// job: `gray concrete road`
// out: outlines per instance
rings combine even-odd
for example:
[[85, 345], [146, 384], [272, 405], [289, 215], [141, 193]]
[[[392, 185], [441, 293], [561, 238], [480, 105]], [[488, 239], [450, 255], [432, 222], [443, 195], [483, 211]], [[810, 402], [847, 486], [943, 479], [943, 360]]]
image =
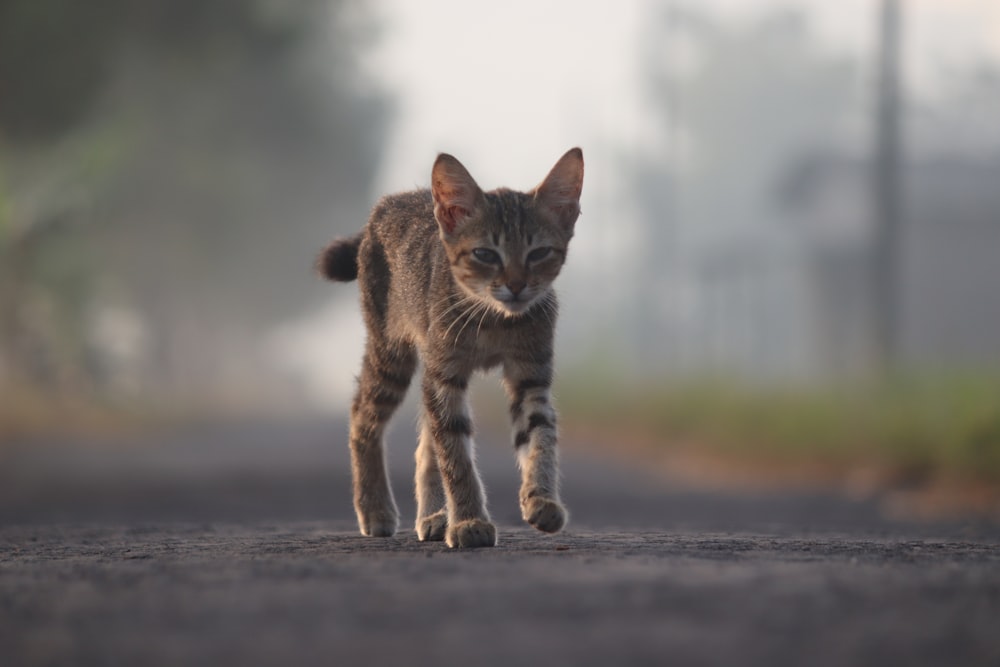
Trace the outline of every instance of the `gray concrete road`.
[[[24, 443], [0, 461], [0, 665], [459, 665], [1000, 665], [1000, 527], [987, 524], [904, 524], [883, 520], [871, 505], [819, 494], [731, 495], [672, 490], [639, 471], [565, 450], [565, 499], [573, 515], [565, 533], [548, 537], [523, 526], [517, 514], [514, 458], [503, 437], [481, 437], [480, 458], [501, 540], [498, 548], [461, 552], [417, 541], [408, 523], [395, 539], [362, 538], [353, 524], [343, 424], [316, 421], [291, 425], [202, 426], [136, 442]], [[390, 446], [396, 493], [405, 517], [412, 521], [412, 437], [402, 419]]]

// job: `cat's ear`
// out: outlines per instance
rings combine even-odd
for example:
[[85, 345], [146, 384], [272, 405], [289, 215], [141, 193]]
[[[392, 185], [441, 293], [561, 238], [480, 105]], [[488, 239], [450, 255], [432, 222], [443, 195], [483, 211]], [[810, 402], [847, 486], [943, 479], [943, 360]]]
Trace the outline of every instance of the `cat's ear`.
[[442, 230], [449, 235], [464, 223], [480, 206], [485, 196], [470, 174], [458, 160], [449, 154], [440, 154], [435, 161], [432, 171], [431, 187], [434, 204], [434, 215]]
[[535, 190], [535, 202], [555, 217], [558, 223], [571, 232], [580, 212], [579, 202], [582, 190], [584, 170], [583, 154], [581, 148], [573, 148], [562, 156], [543, 181]]

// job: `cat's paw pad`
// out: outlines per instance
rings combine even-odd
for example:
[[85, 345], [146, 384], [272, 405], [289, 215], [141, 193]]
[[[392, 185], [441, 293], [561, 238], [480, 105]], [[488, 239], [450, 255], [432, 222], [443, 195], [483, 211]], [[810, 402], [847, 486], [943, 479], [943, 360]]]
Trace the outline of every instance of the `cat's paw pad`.
[[496, 527], [488, 521], [477, 519], [473, 519], [458, 522], [447, 527], [446, 536], [446, 542], [450, 548], [471, 548], [495, 546], [497, 541]]
[[399, 520], [397, 512], [389, 511], [382, 511], [378, 512], [358, 513], [359, 528], [362, 534], [371, 537], [389, 537], [394, 535], [398, 528]]
[[522, 505], [523, 517], [530, 525], [543, 532], [552, 533], [560, 531], [565, 525], [568, 517], [566, 509], [557, 501], [541, 497], [532, 497], [524, 501]]
[[446, 509], [417, 520], [416, 530], [417, 536], [420, 541], [441, 541], [445, 539], [445, 534], [448, 526]]

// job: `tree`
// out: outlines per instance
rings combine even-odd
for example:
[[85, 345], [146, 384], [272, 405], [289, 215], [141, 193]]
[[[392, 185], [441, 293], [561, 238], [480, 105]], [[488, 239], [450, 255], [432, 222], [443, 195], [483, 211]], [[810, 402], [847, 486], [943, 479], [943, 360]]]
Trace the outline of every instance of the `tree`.
[[[674, 302], [683, 302], [670, 322], [642, 322], [638, 328], [646, 337], [638, 349], [645, 368], [656, 367], [649, 360], [664, 357], [661, 332], [666, 328], [675, 340], [673, 366], [704, 363], [713, 353], [715, 335], [766, 339], [753, 322], [734, 322], [738, 310], [752, 314], [756, 309], [747, 302], [748, 280], [762, 260], [759, 254], [775, 250], [775, 240], [789, 235], [775, 211], [776, 193], [789, 165], [803, 155], [830, 150], [848, 137], [853, 99], [851, 63], [818, 51], [802, 14], [778, 11], [745, 23], [721, 23], [702, 13], [675, 8], [649, 22], [644, 79], [653, 126], [645, 156], [634, 164], [643, 243], [639, 256], [639, 282], [647, 291], [639, 300], [647, 321], [653, 304], [663, 303], [664, 295], [683, 290]], [[713, 317], [710, 291], [722, 293], [722, 320]], [[771, 314], [754, 315], [758, 324], [780, 329], [783, 324]], [[780, 317], [791, 317], [786, 303]]]
[[[0, 6], [0, 96], [0, 249], [5, 270], [18, 272], [0, 305], [6, 333], [0, 342], [0, 357], [21, 376], [51, 385], [54, 376], [40, 371], [41, 366], [63, 366], [92, 384], [101, 378], [101, 360], [90, 336], [94, 319], [108, 306], [128, 310], [142, 323], [148, 342], [142, 376], [175, 392], [206, 391], [225, 378], [225, 368], [253, 368], [255, 339], [262, 329], [316, 301], [307, 278], [310, 258], [332, 232], [331, 213], [344, 213], [343, 228], [356, 228], [377, 162], [388, 108], [386, 99], [364, 80], [356, 55], [373, 37], [373, 28], [350, 0], [280, 3], [246, 0], [103, 0], [82, 4], [66, 0], [12, 0]], [[32, 329], [73, 331], [65, 352]], [[22, 343], [32, 339], [44, 364], [26, 364]], [[42, 301], [54, 316], [31, 323], [25, 314]]]

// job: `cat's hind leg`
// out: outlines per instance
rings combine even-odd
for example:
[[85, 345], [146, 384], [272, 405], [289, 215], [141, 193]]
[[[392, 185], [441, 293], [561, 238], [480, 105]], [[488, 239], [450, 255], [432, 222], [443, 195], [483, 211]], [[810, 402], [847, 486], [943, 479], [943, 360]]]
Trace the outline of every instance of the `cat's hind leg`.
[[417, 512], [415, 530], [420, 541], [444, 541], [447, 528], [447, 511], [445, 495], [433, 443], [433, 436], [426, 415], [421, 415], [418, 446], [416, 452], [416, 466], [415, 485]]
[[370, 336], [367, 344], [356, 394], [351, 411], [350, 444], [354, 493], [354, 503], [360, 530], [364, 535], [385, 537], [395, 534], [399, 521], [399, 514], [389, 481], [383, 438], [385, 426], [403, 399], [416, 367], [416, 354], [412, 346], [403, 344], [391, 345]]

